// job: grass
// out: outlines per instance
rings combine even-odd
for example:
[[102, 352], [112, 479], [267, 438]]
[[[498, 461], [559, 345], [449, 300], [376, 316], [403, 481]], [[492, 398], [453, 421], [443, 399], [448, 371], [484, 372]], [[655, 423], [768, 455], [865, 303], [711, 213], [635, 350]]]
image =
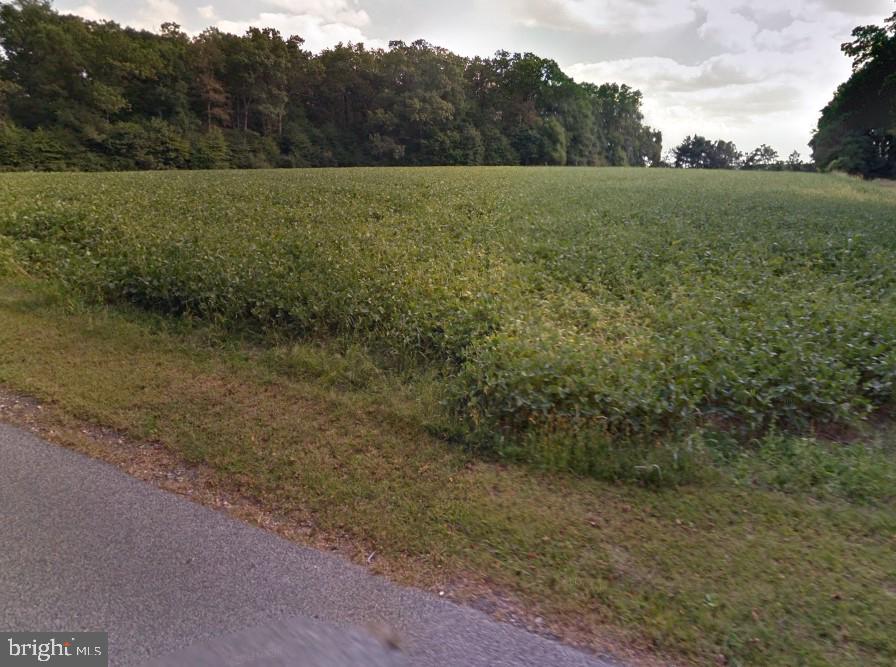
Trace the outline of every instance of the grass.
[[442, 384], [419, 374], [384, 370], [361, 348], [335, 349], [313, 343], [258, 344], [199, 322], [153, 316], [140, 311], [91, 305], [55, 284], [22, 277], [8, 258], [0, 289], [0, 384], [49, 401], [57, 420], [76, 419], [113, 427], [136, 438], [159, 441], [184, 460], [207, 465], [223, 487], [246, 496], [283, 520], [311, 527], [311, 538], [348, 540], [359, 559], [376, 551], [375, 566], [400, 581], [462, 593], [465, 581], [501, 591], [555, 632], [599, 648], [628, 646], [692, 665], [891, 665], [896, 658], [896, 537], [894, 439], [883, 431], [868, 432], [847, 446], [774, 437], [749, 448], [708, 441], [715, 464], [699, 484], [653, 489], [507, 465], [480, 459], [431, 435], [445, 415], [440, 403]]
[[485, 454], [610, 479], [624, 477], [671, 483], [692, 480], [703, 462], [693, 457], [707, 431], [724, 427], [741, 442], [774, 431], [808, 434], [819, 423], [849, 424], [892, 402], [896, 369], [896, 192], [870, 184], [818, 174], [589, 169], [425, 169], [298, 170], [270, 172], [95, 174], [9, 174], [0, 179], [0, 233], [26, 271], [57, 278], [92, 301], [125, 304], [259, 334], [270, 340], [319, 340], [336, 351], [364, 350], [381, 366], [440, 378], [450, 418], [442, 421], [443, 433]]

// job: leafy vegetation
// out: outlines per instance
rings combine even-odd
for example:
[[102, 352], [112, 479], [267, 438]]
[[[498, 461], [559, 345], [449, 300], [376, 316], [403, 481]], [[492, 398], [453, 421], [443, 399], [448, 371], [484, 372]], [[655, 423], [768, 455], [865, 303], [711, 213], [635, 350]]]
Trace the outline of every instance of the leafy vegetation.
[[896, 12], [881, 26], [859, 26], [852, 33], [853, 41], [841, 45], [844, 53], [853, 58], [853, 75], [838, 88], [833, 98], [823, 110], [812, 143], [814, 158], [820, 168], [844, 171], [869, 177], [896, 177]]
[[682, 168], [724, 169], [734, 168], [740, 164], [742, 156], [733, 142], [722, 140], [709, 140], [699, 135], [687, 136], [673, 151], [673, 167]]
[[260, 173], [55, 175], [11, 174], [0, 180], [0, 233], [13, 240], [17, 261], [30, 270], [56, 276], [93, 298], [295, 338], [337, 340], [371, 349], [387, 367], [428, 369], [443, 376], [456, 420], [444, 431], [488, 452], [599, 476], [684, 477], [708, 434], [721, 431], [743, 441], [773, 429], [807, 433], [820, 423], [848, 423], [892, 402], [896, 372], [896, 191], [820, 175], [650, 170], [482, 169], [293, 171]]
[[[316, 546], [337, 548], [380, 573], [528, 620], [532, 626], [619, 656], [621, 663], [638, 665], [645, 652], [657, 664], [806, 667], [890, 667], [896, 660], [896, 513], [896, 440], [892, 431], [852, 432], [849, 444], [771, 435], [747, 447], [720, 434], [705, 437], [716, 453], [699, 484], [651, 489], [485, 461], [426, 433], [431, 423], [442, 419], [438, 378], [379, 370], [364, 350], [290, 341], [260, 346], [200, 321], [154, 315], [132, 307], [91, 306], [52, 282], [29, 280], [17, 272], [0, 279], [0, 416], [15, 420], [5, 388], [41, 398], [42, 408], [33, 414], [46, 437], [112, 461], [151, 480], [192, 479], [191, 462], [201, 467], [191, 498], [227, 499], [239, 516]], [[129, 446], [120, 436], [94, 441], [92, 424], [109, 427], [135, 438], [163, 444], [175, 459], [170, 465], [146, 456], [158, 447]]]
[[700, 135], [686, 136], [679, 145], [672, 149], [669, 156], [663, 161], [662, 166], [679, 168], [700, 169], [732, 169], [782, 171], [815, 171], [815, 164], [803, 162], [799, 152], [793, 151], [784, 162], [779, 156], [776, 150], [764, 144], [745, 154], [732, 142], [724, 140], [710, 140]]
[[275, 29], [253, 27], [240, 37], [211, 28], [190, 38], [174, 23], [163, 24], [159, 34], [61, 15], [41, 0], [17, 0], [0, 5], [0, 168], [26, 170], [113, 170], [190, 168], [464, 164], [641, 165], [659, 162], [662, 135], [643, 124], [640, 93], [625, 86], [578, 84], [563, 73], [554, 61], [531, 54], [499, 52], [492, 58], [465, 58], [420, 40], [408, 44], [393, 41], [387, 49], [366, 49], [363, 44], [340, 44], [317, 55], [304, 50], [301, 36], [282, 37]]

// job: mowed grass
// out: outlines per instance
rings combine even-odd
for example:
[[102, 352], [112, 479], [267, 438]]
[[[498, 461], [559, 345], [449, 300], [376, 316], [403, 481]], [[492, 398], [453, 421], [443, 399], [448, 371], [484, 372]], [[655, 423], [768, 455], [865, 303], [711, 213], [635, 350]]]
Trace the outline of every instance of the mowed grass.
[[742, 440], [775, 429], [806, 433], [819, 423], [848, 423], [892, 402], [896, 372], [896, 192], [847, 179], [815, 174], [685, 172], [672, 170], [436, 169], [305, 170], [266, 172], [9, 175], [0, 180], [0, 229], [29, 270], [56, 276], [89, 297], [296, 339], [314, 338], [361, 345], [393, 368], [421, 367], [442, 376], [455, 423], [449, 434], [484, 451], [599, 476], [664, 475], [665, 479], [684, 479], [695, 442], [720, 430]]
[[[324, 538], [346, 539], [393, 578], [458, 591], [486, 585], [509, 595], [553, 631], [601, 647], [619, 642], [687, 663], [745, 665], [888, 665], [896, 661], [896, 443], [881, 414], [892, 400], [894, 191], [837, 177], [783, 174], [718, 174], [622, 170], [425, 169], [196, 174], [17, 175], [0, 178], [0, 383], [52, 402], [56, 412], [161, 442], [186, 461], [208, 465], [224, 486]], [[792, 433], [820, 431], [840, 437], [826, 440]], [[540, 465], [507, 464], [517, 457]]]

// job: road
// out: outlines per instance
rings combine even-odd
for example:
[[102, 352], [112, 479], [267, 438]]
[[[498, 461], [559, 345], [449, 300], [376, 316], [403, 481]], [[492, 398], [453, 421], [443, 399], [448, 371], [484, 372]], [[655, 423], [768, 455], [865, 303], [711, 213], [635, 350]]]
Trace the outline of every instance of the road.
[[[298, 545], [130, 477], [112, 466], [51, 444], [17, 428], [0, 423], [0, 631], [107, 631], [111, 665], [292, 665], [315, 666], [382, 665], [611, 667], [608, 663], [420, 590], [398, 586], [335, 555]], [[394, 641], [384, 642], [366, 630], [372, 622], [390, 628]]]

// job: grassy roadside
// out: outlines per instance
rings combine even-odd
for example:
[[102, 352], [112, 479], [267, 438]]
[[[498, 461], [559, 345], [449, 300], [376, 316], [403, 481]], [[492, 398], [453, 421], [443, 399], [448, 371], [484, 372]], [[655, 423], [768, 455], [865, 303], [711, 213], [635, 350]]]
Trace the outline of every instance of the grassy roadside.
[[[438, 420], [438, 387], [421, 379], [411, 386], [378, 370], [360, 354], [347, 358], [310, 345], [262, 349], [171, 321], [83, 305], [43, 284], [20, 278], [0, 278], [0, 384], [50, 402], [56, 419], [83, 420], [117, 429], [135, 438], [159, 441], [178, 458], [206, 466], [223, 488], [248, 498], [285, 522], [303, 526], [308, 540], [346, 543], [356, 558], [375, 552], [374, 567], [400, 581], [447, 590], [462, 598], [488, 587], [503, 592], [551, 631], [600, 649], [632, 647], [635, 654], [669, 655], [684, 663], [746, 665], [888, 665], [896, 661], [896, 523], [891, 443], [845, 461], [839, 452], [809, 466], [793, 443], [761, 451], [755, 462], [739, 460], [691, 487], [651, 490], [478, 461], [431, 436], [426, 426]], [[777, 481], [782, 461], [814, 478], [800, 481], [795, 472]]]

